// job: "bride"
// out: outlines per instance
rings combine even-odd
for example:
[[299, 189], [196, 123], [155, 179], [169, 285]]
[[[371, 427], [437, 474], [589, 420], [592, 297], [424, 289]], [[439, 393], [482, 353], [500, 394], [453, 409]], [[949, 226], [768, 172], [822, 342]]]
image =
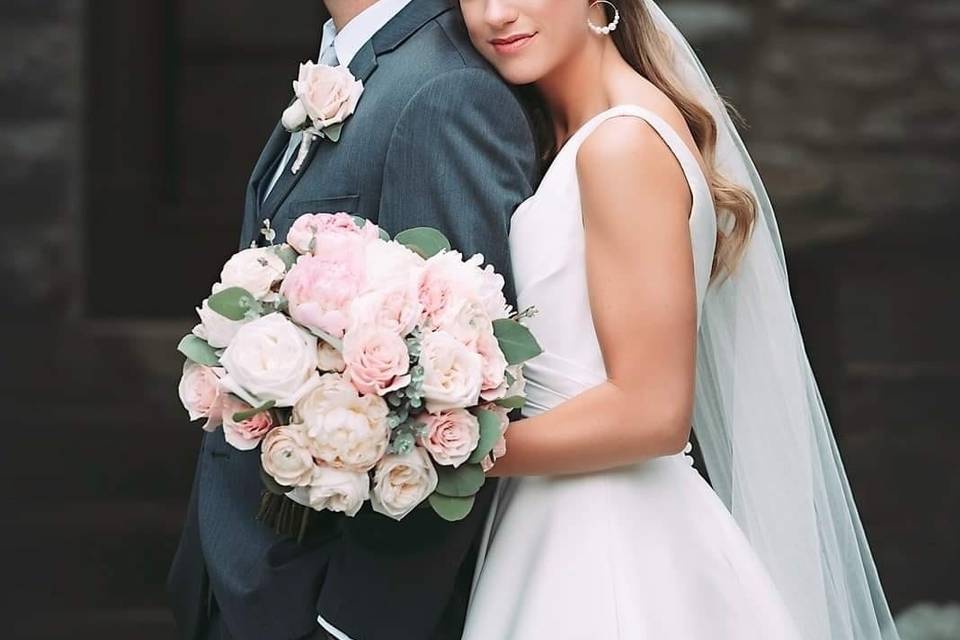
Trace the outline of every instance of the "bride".
[[[513, 214], [510, 238], [519, 309], [534, 305], [540, 312], [528, 321], [545, 351], [527, 366], [528, 406], [507, 433], [507, 451], [490, 473], [503, 477], [483, 538], [464, 634], [465, 640], [634, 640], [889, 640], [897, 638], [796, 323], [777, 224], [763, 186], [717, 92], [686, 42], [652, 0], [459, 0], [473, 43], [507, 80], [531, 92], [548, 168], [538, 191]], [[687, 455], [691, 422], [714, 488], [703, 481]]]

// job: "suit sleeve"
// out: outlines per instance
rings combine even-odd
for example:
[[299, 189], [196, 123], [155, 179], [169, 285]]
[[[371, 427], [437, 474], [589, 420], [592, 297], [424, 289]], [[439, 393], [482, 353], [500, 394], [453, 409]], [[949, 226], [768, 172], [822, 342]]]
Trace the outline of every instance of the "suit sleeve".
[[512, 213], [521, 202], [532, 194], [536, 170], [536, 155], [533, 137], [526, 114], [510, 89], [490, 71], [482, 68], [462, 68], [439, 75], [420, 89], [405, 106], [397, 123], [386, 156], [379, 217], [380, 225], [392, 235], [404, 229], [419, 226], [435, 227], [446, 235], [455, 249], [468, 256], [478, 252], [503, 275], [506, 281], [505, 294], [508, 301], [515, 303], [513, 279], [507, 236]]

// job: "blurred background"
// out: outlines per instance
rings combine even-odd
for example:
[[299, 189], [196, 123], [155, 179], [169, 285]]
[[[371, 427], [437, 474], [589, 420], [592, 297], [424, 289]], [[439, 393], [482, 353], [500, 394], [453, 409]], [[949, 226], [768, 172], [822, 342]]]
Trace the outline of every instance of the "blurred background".
[[[0, 11], [0, 195], [3, 213], [0, 241], [0, 399], [9, 424], [2, 450], [3, 622], [15, 638], [176, 638], [162, 588], [182, 522], [201, 435], [176, 399], [181, 363], [175, 344], [195, 323], [194, 309], [237, 244], [245, 183], [261, 148], [286, 102], [297, 63], [317, 56], [322, 18], [321, 0], [2, 0]], [[891, 606], [900, 616], [905, 640], [960, 639], [960, 579], [960, 430], [953, 402], [960, 379], [960, 344], [955, 327], [960, 311], [960, 153], [960, 0], [664, 0], [663, 5], [691, 39], [721, 90], [733, 100], [749, 125], [744, 134], [776, 205], [789, 255], [794, 295], [806, 340]]]

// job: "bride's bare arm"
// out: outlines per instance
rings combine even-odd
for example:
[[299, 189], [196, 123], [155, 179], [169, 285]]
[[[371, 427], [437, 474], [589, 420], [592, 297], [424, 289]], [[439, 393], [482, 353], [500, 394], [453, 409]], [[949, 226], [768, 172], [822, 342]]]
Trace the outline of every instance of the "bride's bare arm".
[[490, 472], [491, 476], [568, 474], [606, 469], [681, 451], [690, 435], [696, 344], [696, 298], [688, 219], [691, 207], [690, 189], [675, 156], [649, 125], [637, 118], [613, 118], [600, 125], [578, 149], [577, 166], [585, 229], [587, 278], [593, 318], [607, 371], [607, 381], [542, 414], [516, 422], [507, 432], [507, 452]]

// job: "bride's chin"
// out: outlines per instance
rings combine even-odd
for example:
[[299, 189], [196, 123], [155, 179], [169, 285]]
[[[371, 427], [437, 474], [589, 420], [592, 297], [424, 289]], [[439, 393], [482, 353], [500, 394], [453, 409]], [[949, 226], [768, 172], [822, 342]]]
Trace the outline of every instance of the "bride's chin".
[[495, 68], [504, 80], [510, 84], [517, 85], [523, 85], [532, 83], [539, 79], [541, 75], [520, 60], [516, 60], [506, 63], [494, 64]]

